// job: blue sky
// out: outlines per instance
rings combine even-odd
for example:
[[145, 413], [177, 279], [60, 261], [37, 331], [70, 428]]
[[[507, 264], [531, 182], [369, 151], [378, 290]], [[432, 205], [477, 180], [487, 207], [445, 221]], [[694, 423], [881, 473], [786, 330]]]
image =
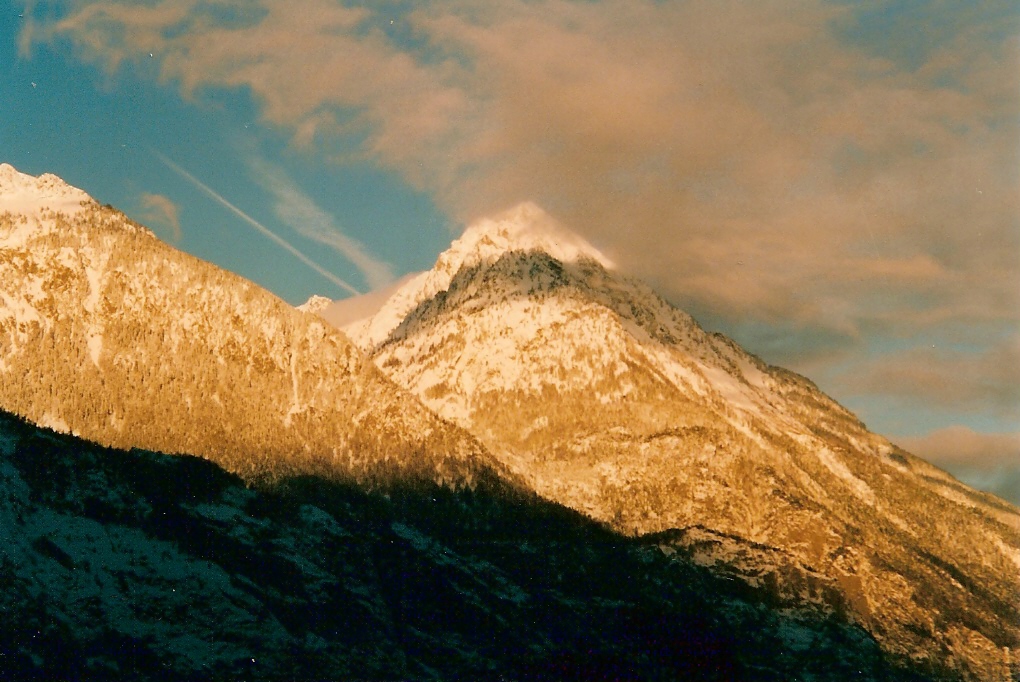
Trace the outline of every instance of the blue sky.
[[[365, 246], [364, 251], [394, 274], [427, 268], [454, 234], [455, 224], [434, 206], [426, 193], [413, 190], [395, 174], [364, 163], [334, 163], [321, 154], [291, 148], [284, 132], [258, 123], [257, 109], [246, 92], [221, 90], [186, 101], [176, 90], [150, 81], [142, 67], [109, 74], [77, 58], [71, 45], [63, 43], [33, 48], [29, 56], [18, 54], [18, 30], [24, 10], [16, 4], [4, 8], [0, 46], [0, 89], [5, 95], [0, 143], [4, 161], [29, 174], [52, 172], [146, 224], [177, 247], [253, 280], [295, 305], [314, 293], [342, 299], [352, 292], [315, 271], [256, 230], [164, 162], [163, 157], [294, 246], [314, 262], [360, 292], [371, 290], [373, 282], [342, 252], [296, 231], [275, 213], [273, 196], [252, 165], [261, 162], [300, 189], [312, 204], [334, 220], [336, 231]], [[145, 195], [165, 196], [175, 208], [179, 233], [158, 210], [146, 206]]]
[[377, 2], [242, 0], [16, 0], [0, 10], [0, 160], [30, 174], [52, 172], [134, 217], [180, 248], [252, 279], [295, 305], [314, 293], [339, 298], [377, 288], [410, 271], [425, 269], [468, 221], [532, 199], [712, 329], [721, 330], [766, 360], [804, 373], [878, 430], [993, 490], [998, 479], [1020, 497], [1020, 230], [1020, 12], [1014, 2], [963, 3], [944, 1], [777, 2], [600, 0]]

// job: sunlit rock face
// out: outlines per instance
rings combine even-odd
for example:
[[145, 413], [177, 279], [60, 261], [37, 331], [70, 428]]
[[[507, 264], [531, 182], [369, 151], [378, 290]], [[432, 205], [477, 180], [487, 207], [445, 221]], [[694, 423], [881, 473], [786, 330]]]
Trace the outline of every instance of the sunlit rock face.
[[632, 535], [688, 528], [680, 543], [704, 563], [804, 600], [820, 600], [827, 589], [845, 596], [853, 616], [892, 654], [970, 679], [993, 679], [1012, 663], [1011, 653], [1020, 643], [1020, 514], [1014, 506], [970, 488], [877, 435], [803, 376], [766, 364], [722, 335], [709, 333], [642, 283], [618, 273], [602, 254], [529, 204], [469, 228], [438, 260], [434, 269], [403, 285], [374, 316], [345, 328], [384, 372], [442, 416], [466, 428], [541, 494]]

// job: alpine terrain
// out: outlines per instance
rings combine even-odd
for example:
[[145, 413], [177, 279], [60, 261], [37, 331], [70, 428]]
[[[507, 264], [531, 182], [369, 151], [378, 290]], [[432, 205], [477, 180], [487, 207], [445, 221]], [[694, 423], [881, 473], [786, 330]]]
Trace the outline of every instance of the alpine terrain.
[[697, 561], [773, 595], [779, 605], [813, 601], [828, 609], [827, 594], [842, 594], [852, 620], [867, 629], [887, 654], [944, 679], [999, 680], [1020, 677], [1020, 554], [1020, 510], [990, 495], [975, 491], [873, 432], [804, 377], [765, 363], [722, 335], [710, 333], [641, 283], [618, 273], [607, 258], [533, 205], [527, 203], [499, 217], [477, 223], [440, 256], [434, 268], [406, 283], [372, 316], [344, 328], [382, 370], [442, 416], [466, 428], [542, 496], [589, 515], [628, 535], [660, 534], [665, 550], [689, 552]]
[[143, 227], [54, 176], [30, 177], [5, 164], [0, 165], [0, 407], [39, 424], [106, 445], [204, 456], [251, 480], [301, 473], [382, 482], [395, 474], [462, 484], [488, 472], [490, 459], [471, 436], [443, 421], [385, 378], [346, 337], [314, 315], [300, 312], [254, 284], [168, 246]]

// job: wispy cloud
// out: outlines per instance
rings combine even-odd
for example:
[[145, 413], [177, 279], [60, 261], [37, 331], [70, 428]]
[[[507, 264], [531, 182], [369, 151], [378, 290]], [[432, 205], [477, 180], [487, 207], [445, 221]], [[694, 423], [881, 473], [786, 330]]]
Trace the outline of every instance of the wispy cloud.
[[936, 345], [918, 345], [902, 350], [880, 354], [863, 365], [852, 366], [834, 380], [845, 394], [858, 396], [881, 394], [901, 404], [922, 398], [927, 405], [956, 413], [1000, 418], [1004, 423], [1020, 426], [1020, 339], [1011, 336], [980, 348], [943, 348]]
[[169, 168], [196, 187], [205, 194], [237, 216], [250, 226], [269, 239], [326, 279], [354, 295], [361, 294], [359, 290], [319, 265], [306, 256], [290, 243], [240, 209], [221, 195], [180, 166], [156, 150], [150, 150], [153, 155]]
[[894, 437], [893, 441], [909, 451], [946, 466], [967, 467], [993, 469], [1006, 464], [1020, 470], [1020, 433], [981, 433], [964, 426], [955, 425], [936, 430], [924, 436], [912, 437]]
[[248, 164], [259, 183], [271, 193], [274, 199], [274, 210], [278, 218], [301, 235], [329, 246], [350, 261], [362, 274], [372, 290], [383, 287], [393, 281], [394, 275], [389, 265], [371, 255], [361, 243], [345, 234], [332, 216], [320, 207], [280, 170], [263, 159], [253, 156], [248, 158]]
[[[818, 1], [765, 3], [627, 0], [593, 2], [445, 0], [401, 9], [400, 3], [349, 7], [327, 0], [254, 3], [224, 0], [213, 13], [194, 0], [160, 0], [142, 5], [114, 0], [82, 1], [55, 21], [35, 22], [35, 40], [70, 37], [87, 57], [114, 69], [128, 61], [144, 61], [189, 96], [200, 96], [204, 88], [245, 88], [254, 95], [264, 120], [291, 132], [298, 145], [342, 137], [355, 156], [395, 170], [462, 221], [532, 198], [616, 254], [621, 265], [654, 279], [664, 290], [727, 319], [794, 320], [806, 326], [858, 332], [879, 315], [924, 307], [943, 317], [1018, 316], [1020, 293], [1001, 286], [1016, 275], [1020, 240], [1018, 102], [1018, 12], [1014, 3], [991, 0], [978, 8], [950, 3], [913, 3], [903, 11], [882, 0], [854, 5]], [[915, 30], [889, 35], [888, 13], [906, 27], [917, 21], [940, 28], [936, 41]], [[892, 287], [898, 292], [893, 312], [874, 302]], [[309, 205], [287, 194], [288, 215], [308, 213]]]
[[140, 196], [141, 216], [146, 224], [164, 235], [170, 243], [178, 243], [182, 236], [177, 205], [166, 196], [145, 192]]

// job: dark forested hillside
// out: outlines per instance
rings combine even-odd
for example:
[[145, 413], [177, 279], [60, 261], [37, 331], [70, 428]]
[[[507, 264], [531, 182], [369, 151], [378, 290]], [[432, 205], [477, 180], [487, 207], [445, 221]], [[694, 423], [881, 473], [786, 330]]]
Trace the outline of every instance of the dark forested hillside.
[[618, 536], [570, 511], [498, 483], [458, 492], [424, 485], [369, 492], [305, 477], [257, 490], [205, 460], [102, 448], [0, 415], [0, 666], [4, 679], [828, 679], [922, 679], [941, 671], [906, 671], [884, 658], [871, 636], [845, 619], [839, 600], [800, 607], [694, 565], [682, 544], [662, 535], [635, 540]]

